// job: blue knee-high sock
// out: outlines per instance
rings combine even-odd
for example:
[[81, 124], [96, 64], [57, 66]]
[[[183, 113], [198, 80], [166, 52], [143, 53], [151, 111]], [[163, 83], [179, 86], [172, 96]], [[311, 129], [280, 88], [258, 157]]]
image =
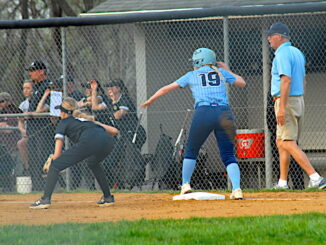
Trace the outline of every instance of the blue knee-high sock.
[[240, 171], [239, 167], [237, 163], [231, 163], [226, 167], [228, 175], [231, 181], [232, 185], [232, 190], [236, 190], [236, 189], [240, 188]]
[[189, 183], [192, 175], [195, 168], [196, 162], [196, 160], [192, 159], [186, 159], [186, 157], [183, 161], [182, 176], [182, 184]]

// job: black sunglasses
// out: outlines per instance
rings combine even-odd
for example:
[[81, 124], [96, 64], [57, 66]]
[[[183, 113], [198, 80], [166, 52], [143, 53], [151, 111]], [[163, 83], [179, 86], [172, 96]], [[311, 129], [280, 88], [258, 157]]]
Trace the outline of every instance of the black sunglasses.
[[6, 102], [6, 100], [0, 100], [0, 103]]

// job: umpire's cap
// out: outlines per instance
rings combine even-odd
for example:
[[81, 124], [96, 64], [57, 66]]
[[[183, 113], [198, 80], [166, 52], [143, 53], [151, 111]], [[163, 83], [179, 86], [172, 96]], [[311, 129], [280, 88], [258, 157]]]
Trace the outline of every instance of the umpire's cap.
[[288, 36], [290, 35], [290, 31], [287, 25], [281, 22], [277, 22], [277, 23], [272, 24], [269, 29], [269, 30], [266, 31], [267, 36], [270, 36], [274, 34], [279, 34], [283, 35]]
[[45, 70], [47, 69], [45, 64], [41, 61], [35, 61], [31, 63], [26, 69], [28, 71], [41, 70]]
[[59, 105], [55, 106], [55, 109], [59, 109], [64, 112], [68, 114], [72, 114], [74, 110], [76, 110], [78, 106], [77, 107], [77, 103], [76, 100], [70, 97], [66, 97], [62, 102], [61, 105]]

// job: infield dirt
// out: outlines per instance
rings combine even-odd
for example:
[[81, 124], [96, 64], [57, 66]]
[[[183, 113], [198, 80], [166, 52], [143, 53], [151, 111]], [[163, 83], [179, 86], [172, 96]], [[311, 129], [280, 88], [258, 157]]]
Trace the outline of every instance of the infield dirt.
[[226, 217], [249, 216], [285, 215], [312, 212], [326, 213], [326, 192], [307, 192], [303, 193], [289, 192], [262, 192], [258, 193], [244, 193], [246, 200], [229, 200], [229, 193], [225, 193], [227, 200], [198, 201], [194, 200], [182, 201], [172, 201], [173, 194], [149, 193], [114, 193], [116, 202], [113, 206], [100, 208], [94, 204], [100, 199], [101, 193], [74, 193], [54, 194], [52, 200], [52, 205], [50, 209], [44, 210], [33, 210], [28, 208], [29, 205], [40, 197], [40, 194], [10, 195], [0, 195], [0, 225], [18, 224], [35, 225], [51, 224], [71, 222], [83, 223], [128, 220], [151, 219], [165, 219], [169, 218], [180, 219], [194, 217]]

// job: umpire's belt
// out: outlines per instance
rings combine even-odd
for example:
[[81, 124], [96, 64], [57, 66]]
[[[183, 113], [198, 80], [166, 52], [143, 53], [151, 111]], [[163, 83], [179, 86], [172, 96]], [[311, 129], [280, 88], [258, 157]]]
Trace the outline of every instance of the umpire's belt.
[[273, 99], [274, 103], [277, 99], [280, 99], [280, 96], [276, 96], [278, 97], [273, 97]]
[[[273, 100], [274, 102], [278, 99], [280, 99], [280, 96], [276, 96], [272, 98], [274, 99]], [[299, 97], [303, 95], [301, 95], [291, 95], [288, 97]]]
[[201, 102], [200, 102], [196, 104], [195, 108], [202, 106], [219, 106], [219, 104], [217, 103]]

